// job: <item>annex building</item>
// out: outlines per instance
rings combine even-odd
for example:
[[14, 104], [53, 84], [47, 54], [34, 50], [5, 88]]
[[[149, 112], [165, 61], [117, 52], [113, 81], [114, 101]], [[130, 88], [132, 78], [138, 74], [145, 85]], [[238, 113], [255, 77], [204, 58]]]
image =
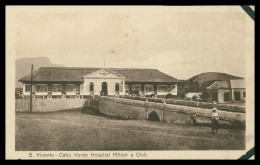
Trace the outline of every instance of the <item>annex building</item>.
[[246, 88], [245, 79], [237, 79], [233, 80], [221, 81], [216, 81], [206, 89], [211, 99], [217, 101], [218, 103], [237, 102], [245, 102], [246, 100]]
[[33, 72], [32, 81], [31, 78], [31, 73], [22, 78], [17, 81], [24, 83], [23, 84], [23, 97], [25, 98], [30, 96], [30, 85], [32, 82], [32, 94], [33, 98], [39, 99], [64, 98], [84, 98], [89, 96], [100, 95], [109, 95], [113, 96], [118, 95], [126, 95], [133, 92], [133, 91], [138, 92], [141, 96], [145, 96], [153, 94], [157, 95], [158, 97], [162, 96], [162, 97], [168, 94], [177, 95], [177, 86], [180, 81], [175, 78], [168, 75], [156, 69], [145, 69], [123, 68], [90, 68], [68, 67], [42, 67]]

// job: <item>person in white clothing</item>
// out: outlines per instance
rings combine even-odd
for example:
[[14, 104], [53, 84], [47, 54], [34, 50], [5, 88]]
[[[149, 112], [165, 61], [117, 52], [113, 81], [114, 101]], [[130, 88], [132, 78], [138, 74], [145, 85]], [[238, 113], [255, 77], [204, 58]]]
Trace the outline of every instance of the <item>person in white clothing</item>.
[[212, 132], [214, 135], [216, 130], [216, 135], [218, 130], [219, 125], [218, 120], [219, 120], [219, 116], [217, 112], [217, 108], [213, 108], [212, 115], [211, 116], [211, 120]]

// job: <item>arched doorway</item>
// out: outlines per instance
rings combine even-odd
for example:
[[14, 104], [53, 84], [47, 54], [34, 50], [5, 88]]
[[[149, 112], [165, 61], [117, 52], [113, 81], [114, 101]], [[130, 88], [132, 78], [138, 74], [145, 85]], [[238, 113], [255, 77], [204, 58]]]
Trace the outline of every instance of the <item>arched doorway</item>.
[[150, 113], [148, 117], [148, 120], [155, 121], [160, 121], [160, 119], [158, 115], [155, 111], [154, 111]]
[[89, 85], [89, 89], [91, 97], [93, 94], [94, 96], [94, 84], [91, 82]]
[[107, 95], [108, 91], [107, 93], [107, 83], [105, 82], [103, 82], [102, 85], [101, 95]]

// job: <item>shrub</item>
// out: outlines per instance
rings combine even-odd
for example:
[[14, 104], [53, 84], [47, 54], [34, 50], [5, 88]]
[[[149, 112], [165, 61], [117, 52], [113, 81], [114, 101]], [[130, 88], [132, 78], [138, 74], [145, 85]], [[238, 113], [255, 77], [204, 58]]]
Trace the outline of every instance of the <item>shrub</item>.
[[152, 97], [152, 98], [157, 96], [155, 94], [151, 94], [150, 97]]
[[129, 94], [133, 96], [140, 96], [139, 91], [138, 90], [134, 90], [131, 92], [130, 90]]
[[166, 99], [174, 98], [175, 97], [171, 94], [167, 94], [166, 97]]
[[201, 99], [203, 100], [207, 100], [209, 98], [209, 94], [207, 92], [203, 92], [200, 96]]
[[193, 101], [199, 101], [201, 99], [196, 95], [195, 94], [192, 98]]

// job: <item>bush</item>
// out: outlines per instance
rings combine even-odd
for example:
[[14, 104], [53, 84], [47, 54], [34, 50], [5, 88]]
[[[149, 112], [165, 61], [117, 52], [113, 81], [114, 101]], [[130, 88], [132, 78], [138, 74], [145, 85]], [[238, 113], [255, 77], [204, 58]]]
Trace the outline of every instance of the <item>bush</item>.
[[131, 92], [130, 90], [129, 94], [133, 96], [140, 96], [139, 91], [135, 90], [134, 90]]
[[201, 101], [201, 98], [199, 96], [195, 95], [194, 95], [191, 100], [194, 101]]
[[173, 98], [175, 97], [171, 94], [167, 94], [165, 98], [168, 99]]
[[193, 97], [192, 95], [192, 100], [195, 101], [197, 101], [198, 97], [199, 96], [195, 95]]
[[207, 100], [209, 98], [209, 94], [207, 92], [203, 92], [200, 96], [201, 99], [203, 100]]
[[152, 97], [152, 98], [157, 96], [155, 94], [151, 94], [150, 97]]
[[185, 98], [185, 93], [179, 93], [178, 96], [179, 94], [179, 98]]

